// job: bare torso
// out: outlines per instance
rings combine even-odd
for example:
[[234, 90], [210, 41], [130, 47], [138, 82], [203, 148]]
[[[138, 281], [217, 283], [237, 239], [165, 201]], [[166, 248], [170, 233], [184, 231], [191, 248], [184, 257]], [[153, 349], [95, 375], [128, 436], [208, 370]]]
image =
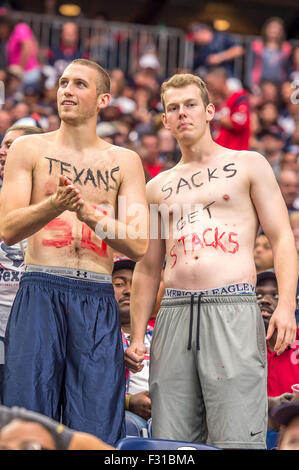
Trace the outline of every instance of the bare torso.
[[[85, 150], [77, 153], [65, 147], [58, 147], [55, 143], [55, 132], [40, 136], [40, 156], [33, 170], [33, 176], [31, 204], [37, 203], [55, 193], [60, 175], [68, 177], [80, 191], [83, 199], [93, 205], [105, 209], [106, 204], [113, 206], [116, 212], [118, 192], [121, 180], [121, 168], [124, 163], [124, 151], [107, 143], [100, 142], [98, 147]], [[85, 224], [79, 221], [74, 212], [65, 211], [28, 239], [25, 263], [30, 264], [75, 268], [100, 273], [111, 273], [113, 264], [113, 256], [112, 249], [104, 242]]]
[[[246, 169], [248, 164], [244, 153], [225, 150], [224, 152], [205, 162], [192, 162], [184, 164], [179, 163], [176, 167], [159, 175], [152, 183], [150, 190], [152, 202], [160, 205], [165, 203], [169, 208], [171, 214], [169, 229], [169, 237], [165, 236], [165, 245], [167, 259], [164, 276], [165, 286], [169, 288], [198, 290], [218, 287], [232, 283], [247, 282], [255, 284], [256, 272], [253, 257], [253, 248], [258, 226], [258, 222], [256, 212], [250, 197], [250, 184]], [[185, 210], [177, 212], [178, 206]]]

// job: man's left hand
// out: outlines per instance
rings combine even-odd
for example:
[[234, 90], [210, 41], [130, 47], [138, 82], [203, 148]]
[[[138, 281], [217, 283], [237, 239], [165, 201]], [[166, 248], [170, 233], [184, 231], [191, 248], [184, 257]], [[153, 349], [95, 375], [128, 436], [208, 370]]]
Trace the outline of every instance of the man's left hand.
[[276, 342], [274, 347], [274, 351], [279, 355], [283, 353], [287, 346], [291, 344], [295, 341], [296, 337], [296, 321], [294, 312], [282, 307], [278, 306], [275, 310], [270, 320], [267, 332], [266, 341], [270, 339], [274, 333], [275, 329], [277, 331], [277, 335]]

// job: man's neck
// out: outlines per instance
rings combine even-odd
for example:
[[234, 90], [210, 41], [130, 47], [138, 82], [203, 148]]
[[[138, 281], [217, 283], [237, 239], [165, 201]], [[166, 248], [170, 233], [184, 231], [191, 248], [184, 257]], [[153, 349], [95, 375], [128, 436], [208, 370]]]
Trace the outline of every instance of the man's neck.
[[89, 123], [76, 125], [63, 122], [62, 121], [61, 125], [56, 134], [56, 140], [58, 144], [65, 145], [78, 151], [81, 151], [89, 147], [94, 147], [100, 140], [96, 133], [96, 125]]
[[222, 147], [215, 143], [212, 139], [209, 131], [201, 137], [198, 141], [192, 142], [180, 141], [179, 144], [182, 153], [182, 157], [180, 161], [181, 164], [193, 162], [203, 162], [209, 159], [209, 158], [222, 151]]

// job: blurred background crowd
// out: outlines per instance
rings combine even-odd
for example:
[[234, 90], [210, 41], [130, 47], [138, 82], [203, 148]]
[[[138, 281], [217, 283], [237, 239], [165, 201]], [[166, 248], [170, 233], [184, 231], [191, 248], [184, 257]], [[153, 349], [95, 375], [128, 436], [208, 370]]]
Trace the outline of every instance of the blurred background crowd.
[[45, 131], [53, 131], [60, 126], [56, 102], [57, 79], [67, 64], [76, 58], [83, 57], [95, 60], [110, 72], [112, 99], [110, 105], [100, 115], [97, 130], [99, 136], [118, 145], [131, 148], [138, 152], [143, 162], [147, 181], [158, 173], [175, 165], [180, 157], [176, 143], [168, 131], [163, 128], [161, 118], [162, 108], [159, 91], [162, 81], [175, 72], [192, 72], [200, 75], [207, 83], [211, 100], [216, 105], [216, 114], [212, 127], [213, 138], [226, 147], [238, 150], [255, 150], [265, 155], [272, 167], [278, 180], [290, 212], [299, 209], [298, 188], [299, 116], [299, 41], [286, 39], [283, 19], [276, 17], [268, 18], [258, 36], [245, 46], [227, 31], [216, 30], [212, 25], [198, 22], [190, 24], [183, 37], [185, 52], [183, 57], [179, 57], [178, 38], [173, 36], [171, 27], [163, 49], [161, 37], [149, 30], [133, 32], [113, 27], [100, 15], [94, 20], [85, 21], [61, 16], [51, 25], [43, 23], [39, 15], [22, 14], [7, 7], [0, 8], [0, 79], [4, 85], [0, 114], [0, 142], [7, 129], [12, 125], [38, 125]]
[[[217, 112], [211, 126], [213, 138], [221, 145], [236, 150], [252, 150], [263, 154], [273, 169], [287, 206], [299, 257], [299, 40], [287, 33], [282, 17], [269, 15], [257, 35], [253, 37], [232, 34], [223, 27], [217, 28], [209, 21], [193, 21], [184, 29], [110, 22], [103, 11], [90, 18], [57, 15], [56, 0], [45, 0], [43, 14], [23, 12], [14, 8], [12, 4], [0, 2], [0, 145], [8, 128], [14, 125], [39, 127], [46, 132], [55, 131], [60, 125], [56, 100], [58, 77], [72, 60], [82, 57], [94, 60], [108, 70], [111, 78], [111, 103], [99, 115], [97, 127], [98, 136], [116, 145], [136, 150], [142, 160], [146, 181], [177, 164], [180, 158], [180, 151], [172, 135], [163, 126], [161, 117], [163, 112], [160, 96], [160, 84], [174, 73], [195, 73], [205, 80]], [[266, 236], [260, 232], [257, 237], [254, 254], [257, 273], [274, 272], [272, 251]], [[8, 147], [2, 144], [0, 151], [0, 190]], [[289, 391], [289, 384], [281, 388], [281, 379], [274, 390], [268, 390], [269, 396], [280, 396]], [[259, 292], [264, 310], [273, 313], [274, 308], [265, 297], [267, 293]], [[298, 380], [298, 362], [287, 375], [294, 384]], [[271, 301], [277, 301], [276, 290]], [[295, 314], [299, 324], [299, 309]], [[268, 362], [273, 358], [268, 350]]]

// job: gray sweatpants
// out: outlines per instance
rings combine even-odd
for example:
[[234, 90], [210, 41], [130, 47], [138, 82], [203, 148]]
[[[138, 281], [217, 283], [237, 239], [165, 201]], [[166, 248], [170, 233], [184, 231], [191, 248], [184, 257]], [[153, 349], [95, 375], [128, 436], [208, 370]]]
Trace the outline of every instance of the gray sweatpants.
[[234, 295], [192, 296], [176, 298], [164, 298], [156, 320], [151, 346], [150, 373], [150, 393], [152, 404], [152, 434], [154, 438], [181, 440], [192, 442], [206, 442], [221, 448], [266, 449], [267, 415], [267, 361], [264, 325], [255, 295]]

